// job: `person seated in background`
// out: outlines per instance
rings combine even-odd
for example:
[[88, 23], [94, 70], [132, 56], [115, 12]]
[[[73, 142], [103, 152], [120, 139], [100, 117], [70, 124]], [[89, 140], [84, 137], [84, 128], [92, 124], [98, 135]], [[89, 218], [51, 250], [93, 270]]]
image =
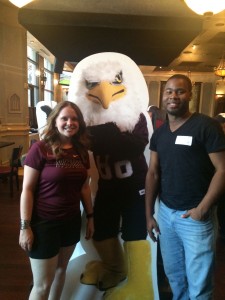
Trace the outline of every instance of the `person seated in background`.
[[213, 118], [215, 119], [219, 122], [224, 132], [225, 135], [225, 113], [221, 113], [217, 115]]
[[[223, 195], [220, 199], [218, 203], [217, 212], [217, 214], [219, 226], [220, 237], [225, 241], [225, 194], [223, 194]], [[217, 115], [213, 118], [215, 119], [219, 122], [225, 134], [225, 113], [221, 113]]]
[[161, 109], [154, 105], [150, 105], [147, 110], [151, 119], [153, 127], [153, 131], [154, 130], [160, 127], [167, 119], [167, 115], [165, 110]]

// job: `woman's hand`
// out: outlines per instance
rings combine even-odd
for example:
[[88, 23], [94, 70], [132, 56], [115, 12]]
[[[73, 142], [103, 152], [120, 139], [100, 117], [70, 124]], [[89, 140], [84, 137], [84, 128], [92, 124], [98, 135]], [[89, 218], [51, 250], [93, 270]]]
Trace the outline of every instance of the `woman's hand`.
[[30, 227], [29, 228], [22, 230], [20, 230], [19, 241], [19, 243], [22, 249], [26, 251], [31, 251], [33, 243], [34, 238], [33, 233]]

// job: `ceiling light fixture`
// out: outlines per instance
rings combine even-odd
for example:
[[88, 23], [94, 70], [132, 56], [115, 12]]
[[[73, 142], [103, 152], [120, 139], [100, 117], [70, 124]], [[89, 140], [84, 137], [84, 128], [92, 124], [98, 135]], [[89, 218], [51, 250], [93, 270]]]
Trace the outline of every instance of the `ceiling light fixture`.
[[24, 6], [33, 1], [34, 0], [9, 0], [11, 3], [20, 8]]
[[222, 78], [222, 81], [225, 77], [225, 67], [224, 52], [223, 55], [218, 66], [218, 68], [217, 66], [214, 70], [215, 75], [216, 75]]
[[211, 16], [220, 12], [224, 10], [225, 8], [225, 1], [219, 0], [184, 0], [184, 1], [189, 8], [196, 13], [200, 15], [209, 16]]

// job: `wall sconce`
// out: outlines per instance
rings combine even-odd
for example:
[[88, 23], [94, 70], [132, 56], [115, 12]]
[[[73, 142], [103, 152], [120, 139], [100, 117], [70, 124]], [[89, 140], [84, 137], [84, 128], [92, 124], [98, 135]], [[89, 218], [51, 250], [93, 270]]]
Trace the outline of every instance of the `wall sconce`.
[[43, 88], [44, 90], [47, 80], [47, 78], [46, 73], [43, 68], [40, 70], [40, 84], [41, 88]]

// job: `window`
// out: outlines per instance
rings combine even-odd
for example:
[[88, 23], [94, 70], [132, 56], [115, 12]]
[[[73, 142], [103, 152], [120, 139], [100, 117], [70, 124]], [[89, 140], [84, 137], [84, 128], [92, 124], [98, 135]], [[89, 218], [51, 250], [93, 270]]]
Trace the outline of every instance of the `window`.
[[27, 59], [28, 79], [28, 87], [29, 85], [28, 94], [28, 106], [31, 107], [35, 107], [38, 100], [38, 79], [37, 75], [38, 69], [38, 56], [36, 52], [30, 47], [28, 45], [27, 49], [27, 53], [28, 59]]
[[45, 87], [44, 96], [44, 100], [54, 100], [54, 90], [53, 79], [54, 75], [53, 68], [53, 64], [51, 64], [48, 60], [44, 58], [44, 69], [47, 79]]
[[[53, 65], [46, 59], [40, 56], [35, 50], [28, 46], [27, 49], [27, 63], [28, 75], [27, 73], [28, 79], [28, 96], [29, 118], [29, 123], [31, 128], [37, 128], [36, 111], [36, 106], [39, 100], [45, 100], [50, 101], [54, 99], [54, 89], [53, 80], [54, 76]], [[40, 85], [40, 70], [44, 71], [47, 80], [44, 87]]]
[[35, 50], [28, 46], [27, 47], [27, 57], [32, 60], [36, 62], [37, 60], [37, 54]]
[[31, 62], [28, 58], [28, 84], [36, 85], [36, 86], [38, 85], [37, 76], [37, 64], [32, 61]]

